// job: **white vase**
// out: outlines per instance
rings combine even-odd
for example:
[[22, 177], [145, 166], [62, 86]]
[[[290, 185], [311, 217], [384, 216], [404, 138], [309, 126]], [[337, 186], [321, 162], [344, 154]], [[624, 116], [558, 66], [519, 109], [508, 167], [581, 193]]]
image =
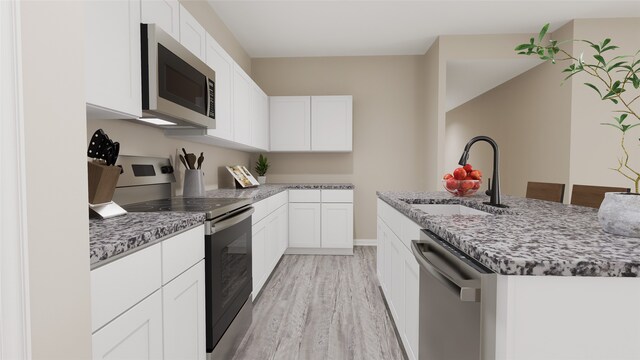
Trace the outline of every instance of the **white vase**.
[[266, 184], [266, 176], [258, 176], [257, 182], [258, 181], [260, 185], [265, 184]]
[[605, 194], [605, 198], [599, 209], [598, 216], [599, 221], [604, 231], [614, 234], [623, 236], [640, 238], [640, 194], [632, 193], [620, 193], [610, 192]]

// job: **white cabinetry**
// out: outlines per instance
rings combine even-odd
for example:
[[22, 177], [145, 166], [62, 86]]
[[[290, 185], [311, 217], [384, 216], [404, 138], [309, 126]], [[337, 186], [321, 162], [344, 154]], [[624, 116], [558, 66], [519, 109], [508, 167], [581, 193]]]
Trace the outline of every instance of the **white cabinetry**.
[[217, 137], [228, 140], [233, 140], [233, 118], [232, 114], [233, 106], [233, 75], [234, 61], [215, 40], [211, 35], [206, 34], [206, 64], [215, 71], [215, 105], [216, 129], [208, 129], [208, 135]]
[[311, 96], [311, 151], [352, 151], [352, 96]]
[[254, 82], [251, 91], [251, 105], [250, 109], [251, 129], [251, 145], [256, 148], [265, 150], [269, 150], [269, 100], [267, 95]]
[[135, 118], [140, 117], [142, 109], [141, 98], [141, 56], [140, 33], [140, 0], [129, 0], [127, 1], [92, 1], [86, 3], [86, 12], [85, 27], [86, 31], [85, 52], [85, 71], [87, 114], [88, 119], [112, 119]]
[[353, 246], [353, 190], [289, 190], [289, 246], [288, 253], [303, 254], [307, 253], [320, 254], [352, 254]]
[[276, 97], [270, 97], [270, 147], [271, 151], [311, 151], [311, 98], [308, 96], [278, 96]]
[[206, 59], [206, 37], [207, 33], [202, 25], [200, 25], [196, 19], [180, 4], [180, 43], [200, 59], [204, 62]]
[[287, 200], [288, 202], [287, 191], [277, 194], [253, 204], [255, 211], [252, 220], [253, 225], [252, 230], [252, 257], [253, 299], [255, 300], [271, 274], [275, 268], [288, 245], [288, 221]]
[[150, 24], [156, 24], [175, 39], [179, 41], [180, 39], [180, 4], [178, 0], [141, 0], [141, 23]]
[[248, 75], [235, 63], [233, 74], [233, 111], [234, 141], [242, 144], [249, 145], [251, 144], [251, 121], [250, 115], [252, 87], [252, 81]]
[[[216, 129], [168, 129], [164, 131], [167, 136], [218, 146], [248, 151], [269, 151], [269, 98], [250, 77], [182, 5], [179, 5], [179, 37], [180, 43], [202, 60], [215, 71], [215, 105]], [[148, 7], [153, 8], [149, 12], [149, 17], [158, 18], [165, 24], [175, 20], [168, 15], [170, 5], [155, 4], [152, 6], [144, 4], [143, 11]], [[168, 4], [173, 2], [166, 0]]]
[[205, 330], [205, 269], [204, 260], [200, 260], [197, 264], [167, 284], [162, 288], [163, 306], [164, 352], [164, 360], [179, 359], [206, 360], [206, 347]]
[[160, 291], [156, 291], [150, 296], [132, 308], [92, 335], [93, 359], [163, 359], [162, 336], [162, 303]]
[[266, 270], [265, 261], [266, 263], [265, 249], [267, 242], [267, 224], [268, 222], [264, 219], [252, 227], [252, 264], [253, 300], [257, 297], [266, 279]]
[[417, 240], [420, 236], [420, 227], [412, 221], [378, 198], [378, 209], [377, 228], [378, 232], [377, 269], [379, 280], [409, 359], [419, 359], [419, 266], [410, 249], [411, 240]]
[[320, 203], [289, 203], [289, 246], [293, 248], [321, 248], [321, 208]]
[[271, 98], [270, 103], [271, 108], [270, 115], [271, 151], [298, 151], [339, 152], [352, 151], [352, 96], [280, 96]]
[[91, 275], [92, 303], [93, 359], [179, 359], [204, 360], [206, 356], [205, 339], [204, 226], [199, 226], [92, 270]]

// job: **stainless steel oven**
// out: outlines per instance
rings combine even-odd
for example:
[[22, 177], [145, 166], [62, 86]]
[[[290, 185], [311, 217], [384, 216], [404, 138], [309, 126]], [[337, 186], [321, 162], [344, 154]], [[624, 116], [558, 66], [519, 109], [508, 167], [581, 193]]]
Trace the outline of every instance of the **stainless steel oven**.
[[495, 349], [495, 300], [496, 274], [429, 230], [422, 230], [421, 240], [413, 240], [412, 251], [420, 266], [420, 278], [419, 337], [420, 341], [419, 360], [469, 360], [492, 359]]
[[153, 24], [141, 24], [142, 84], [142, 94], [143, 118], [157, 118], [168, 121], [174, 125], [166, 124], [173, 128], [180, 127], [215, 128], [215, 72], [201, 60], [176, 40], [157, 26]]
[[213, 219], [205, 223], [206, 306], [207, 352], [213, 352], [212, 359], [226, 359], [232, 357], [251, 322], [252, 303], [250, 297], [252, 290], [252, 272], [251, 261], [252, 226], [251, 215], [254, 211], [253, 207], [245, 206]]

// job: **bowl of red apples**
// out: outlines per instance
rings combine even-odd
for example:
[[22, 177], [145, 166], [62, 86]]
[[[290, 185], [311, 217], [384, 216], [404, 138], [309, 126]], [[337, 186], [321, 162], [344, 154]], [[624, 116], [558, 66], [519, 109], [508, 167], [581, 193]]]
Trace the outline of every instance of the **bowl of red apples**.
[[448, 173], [444, 175], [442, 182], [445, 189], [446, 190], [455, 196], [470, 196], [477, 192], [481, 185], [482, 181], [482, 174], [480, 170], [474, 170], [471, 164], [467, 164], [462, 167], [456, 168], [452, 173]]

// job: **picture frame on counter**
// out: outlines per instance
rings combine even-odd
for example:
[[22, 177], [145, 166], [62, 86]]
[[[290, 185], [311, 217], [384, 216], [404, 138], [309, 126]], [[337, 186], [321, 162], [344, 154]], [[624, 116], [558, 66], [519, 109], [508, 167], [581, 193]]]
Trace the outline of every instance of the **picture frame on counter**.
[[259, 185], [259, 183], [252, 175], [247, 169], [247, 168], [241, 165], [236, 165], [234, 166], [226, 166], [227, 169], [231, 174], [237, 183], [243, 188], [254, 187]]

